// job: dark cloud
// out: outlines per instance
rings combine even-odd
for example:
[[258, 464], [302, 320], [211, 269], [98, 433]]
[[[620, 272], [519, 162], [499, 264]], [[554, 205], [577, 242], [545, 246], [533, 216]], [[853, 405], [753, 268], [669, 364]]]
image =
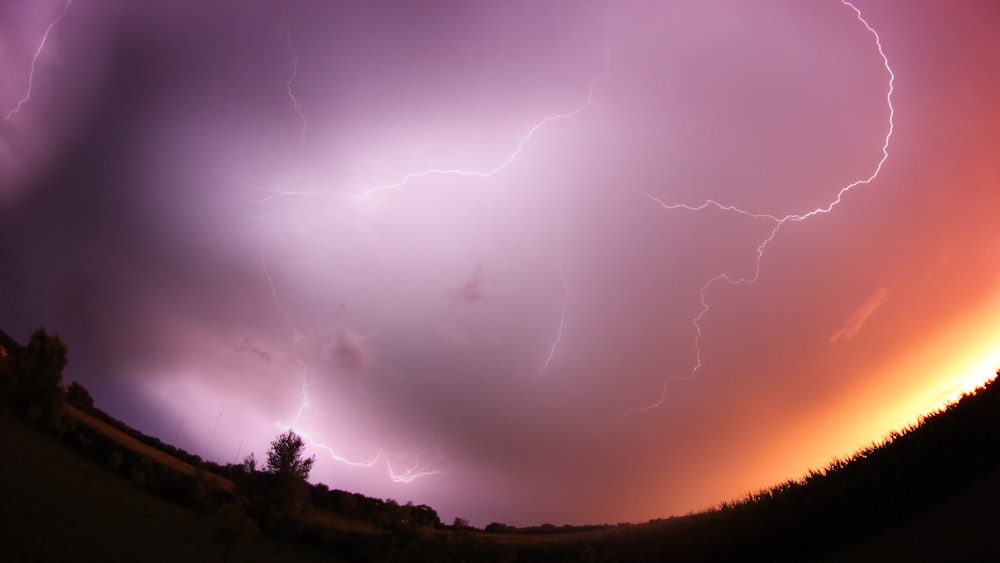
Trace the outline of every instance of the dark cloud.
[[248, 337], [241, 345], [236, 348], [239, 352], [247, 352], [259, 358], [265, 362], [271, 362], [272, 360], [271, 354], [266, 350], [254, 345]]
[[452, 306], [461, 303], [474, 303], [486, 298], [484, 287], [487, 281], [485, 271], [481, 265], [477, 265], [473, 270], [469, 278], [460, 286], [451, 291], [451, 298]]
[[362, 374], [376, 367], [377, 363], [374, 353], [368, 341], [369, 337], [348, 328], [339, 328], [335, 333], [333, 339], [329, 345], [329, 351], [336, 366], [340, 370], [354, 375]]

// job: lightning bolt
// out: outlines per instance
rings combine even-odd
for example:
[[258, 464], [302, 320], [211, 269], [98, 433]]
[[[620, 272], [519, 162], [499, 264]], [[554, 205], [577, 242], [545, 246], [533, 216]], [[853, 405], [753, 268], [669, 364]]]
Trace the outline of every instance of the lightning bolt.
[[[278, 198], [289, 197], [318, 197], [331, 196], [348, 197], [358, 200], [367, 200], [377, 193], [402, 188], [414, 181], [422, 178], [442, 176], [447, 177], [468, 177], [486, 179], [499, 173], [515, 162], [537, 132], [552, 123], [573, 119], [588, 109], [593, 103], [596, 85], [608, 72], [610, 65], [610, 49], [606, 47], [603, 69], [590, 79], [585, 101], [570, 111], [547, 116], [534, 124], [518, 141], [511, 153], [492, 168], [484, 170], [470, 170], [458, 168], [432, 168], [417, 172], [407, 173], [395, 182], [367, 187], [358, 191], [326, 190], [311, 191], [303, 190], [287, 190], [280, 187], [267, 186], [257, 189], [268, 194], [255, 203], [262, 204]], [[289, 97], [293, 103], [293, 107], [302, 115], [301, 109], [291, 90], [291, 81], [289, 81]]]
[[[514, 163], [539, 130], [554, 122], [568, 120], [576, 117], [592, 106], [596, 87], [599, 82], [607, 73], [610, 67], [610, 47], [606, 44], [603, 68], [589, 80], [585, 101], [570, 111], [549, 115], [534, 124], [520, 138], [511, 153], [491, 169], [483, 170], [470, 170], [455, 168], [433, 168], [405, 174], [401, 179], [391, 183], [371, 186], [360, 191], [348, 191], [332, 190], [312, 191], [290, 190], [281, 185], [265, 185], [260, 187], [249, 184], [252, 189], [263, 191], [268, 194], [255, 203], [262, 204], [278, 198], [294, 197], [338, 196], [365, 200], [380, 192], [402, 188], [414, 181], [426, 177], [441, 176], [489, 178], [499, 173]], [[302, 106], [295, 95], [293, 86], [298, 72], [298, 53], [292, 41], [291, 26], [286, 22], [287, 44], [291, 57], [292, 73], [286, 85], [287, 98], [302, 123], [300, 150], [305, 146], [308, 123]], [[560, 241], [557, 268], [563, 290], [563, 299], [556, 336], [552, 343], [539, 374], [547, 370], [555, 355], [562, 338], [569, 297], [569, 289], [562, 262]]]
[[[297, 410], [293, 418], [293, 423], [300, 420], [304, 412], [310, 405], [309, 395], [310, 379], [308, 366], [299, 353], [299, 347], [302, 337], [291, 315], [281, 301], [277, 288], [269, 271], [266, 262], [262, 257], [261, 261], [262, 271], [271, 291], [272, 299], [275, 306], [285, 318], [293, 334], [292, 351], [296, 362], [301, 369], [300, 376], [301, 385], [300, 394], [301, 399]], [[279, 429], [284, 430], [288, 429], [291, 425], [285, 425], [279, 422]]]
[[286, 90], [288, 98], [302, 125], [300, 136], [299, 155], [303, 151], [306, 144], [306, 138], [308, 126], [308, 122], [303, 110], [303, 107], [295, 95], [293, 86], [298, 74], [298, 65], [299, 55], [292, 40], [292, 31], [290, 22], [286, 22], [286, 43], [291, 56], [291, 62], [292, 72], [286, 84]]
[[[290, 422], [277, 421], [276, 426], [280, 431], [293, 430], [305, 439], [312, 447], [324, 451], [332, 460], [348, 466], [370, 468], [384, 462], [389, 478], [396, 483], [408, 483], [420, 478], [444, 473], [445, 469], [422, 469], [422, 452], [411, 446], [401, 454], [392, 455], [380, 448], [371, 459], [361, 461], [353, 460], [337, 453], [332, 447], [316, 439], [309, 428], [303, 428], [303, 420], [307, 411], [312, 405], [310, 390], [312, 383], [308, 365], [302, 358], [299, 352], [302, 335], [287, 308], [283, 305], [273, 279], [268, 271], [266, 261], [262, 258], [262, 270], [270, 288], [273, 302], [286, 320], [293, 334], [292, 347], [294, 357], [301, 370], [300, 374], [299, 403]], [[291, 72], [286, 85], [286, 93], [292, 109], [298, 117], [301, 123], [298, 155], [299, 159], [307, 141], [308, 122], [303, 106], [295, 95], [294, 84], [298, 76], [298, 65], [299, 55], [292, 38], [292, 30], [290, 22], [286, 21], [286, 43], [291, 59]], [[393, 459], [404, 461], [411, 458], [416, 458], [412, 464], [401, 470], [397, 470], [393, 463]], [[440, 460], [444, 458], [439, 445], [435, 459]], [[291, 182], [295, 182], [299, 175], [298, 166]], [[270, 189], [280, 193], [284, 188], [277, 187]]]
[[[754, 212], [713, 200], [706, 200], [700, 204], [667, 203], [644, 189], [639, 193], [665, 210], [699, 212], [711, 208], [740, 215], [772, 224], [770, 232], [756, 247], [753, 274], [738, 277], [723, 272], [706, 280], [699, 290], [700, 309], [693, 319], [695, 356], [693, 368], [684, 376], [670, 376], [663, 380], [658, 398], [647, 405], [627, 408], [618, 418], [619, 425], [630, 415], [644, 413], [657, 408], [664, 403], [670, 381], [694, 378], [703, 366], [701, 345], [705, 318], [711, 309], [709, 293], [715, 286], [723, 283], [732, 287], [754, 283], [759, 279], [762, 263], [768, 246], [776, 237], [785, 224], [805, 221], [817, 215], [830, 213], [842, 202], [847, 193], [858, 187], [870, 184], [877, 178], [889, 156], [889, 147], [894, 128], [895, 109], [892, 103], [895, 77], [878, 34], [855, 5], [847, 0], [841, 0], [842, 4], [853, 11], [856, 18], [872, 36], [889, 78], [885, 100], [889, 110], [888, 127], [881, 150], [881, 157], [870, 175], [841, 187], [834, 198], [827, 205], [805, 212], [782, 215]], [[606, 46], [604, 67], [590, 79], [584, 101], [569, 111], [549, 115], [536, 122], [519, 138], [510, 153], [491, 168], [481, 169], [447, 168], [431, 168], [406, 174], [393, 182], [352, 189], [292, 190], [280, 185], [250, 186], [255, 190], [264, 192], [264, 196], [254, 203], [263, 204], [282, 197], [344, 197], [356, 200], [366, 200], [379, 193], [403, 188], [420, 179], [431, 177], [491, 178], [515, 162], [540, 130], [556, 122], [575, 118], [592, 106], [597, 85], [606, 75], [610, 66], [610, 48]], [[292, 73], [285, 87], [289, 102], [302, 123], [300, 147], [304, 147], [308, 124], [303, 107], [295, 95], [293, 86], [298, 74], [298, 54], [292, 41], [291, 29], [287, 26], [287, 45], [292, 57]], [[563, 290], [563, 299], [557, 331], [539, 373], [549, 369], [562, 338], [569, 297], [569, 289], [559, 249], [556, 265]], [[405, 472], [396, 472], [388, 461], [388, 456], [381, 450], [370, 460], [358, 462], [343, 458], [328, 447], [313, 440], [305, 433], [305, 437], [317, 447], [326, 451], [337, 461], [350, 465], [370, 467], [382, 460], [386, 461], [390, 475], [394, 480], [407, 481], [410, 476], [424, 474], [417, 470], [419, 463]], [[304, 375], [301, 405], [292, 422], [282, 426], [288, 429], [297, 423], [308, 406], [308, 377]], [[279, 303], [284, 314], [291, 320]]]
[[34, 76], [38, 60], [46, 45], [49, 35], [55, 27], [66, 14], [72, 4], [72, 0], [67, 0], [63, 9], [57, 17], [48, 25], [32, 58], [28, 74], [26, 91], [22, 98], [18, 101], [13, 109], [9, 110], [2, 121], [10, 121], [16, 114], [20, 112], [23, 106], [31, 100]]
[[[342, 464], [355, 467], [371, 468], [384, 462], [389, 478], [396, 483], [409, 483], [420, 478], [446, 473], [446, 469], [438, 468], [426, 469], [422, 467], [423, 452], [411, 445], [403, 453], [394, 455], [380, 448], [371, 459], [359, 461], [350, 459], [339, 454], [330, 446], [317, 440], [309, 429], [304, 426], [303, 421], [306, 412], [312, 404], [309, 392], [313, 382], [309, 372], [308, 364], [303, 360], [299, 352], [302, 335], [288, 310], [282, 303], [274, 281], [268, 270], [266, 261], [262, 260], [262, 271], [268, 283], [275, 306], [282, 314], [290, 326], [293, 336], [292, 349], [295, 360], [301, 369], [300, 376], [299, 403], [290, 422], [276, 421], [276, 427], [282, 431], [293, 430], [302, 437], [313, 447], [327, 453], [332, 460]], [[414, 462], [404, 469], [398, 471], [393, 464], [393, 459], [404, 461], [415, 457]], [[444, 458], [439, 443], [436, 456], [436, 462]]]
[[[328, 445], [318, 442], [307, 432], [295, 429], [311, 446], [324, 451], [334, 460], [342, 464], [355, 467], [370, 468], [384, 461], [388, 477], [395, 483], [409, 483], [418, 479], [446, 473], [445, 469], [438, 468], [432, 469], [420, 469], [422, 453], [418, 451], [414, 454], [415, 447], [410, 446], [401, 454], [391, 455], [384, 450], [379, 449], [374, 457], [365, 461], [354, 461], [340, 456]], [[414, 462], [401, 471], [397, 471], [393, 466], [391, 459], [405, 460], [412, 457], [416, 458]], [[438, 447], [436, 455], [438, 460], [445, 458]]]
[[692, 320], [695, 332], [694, 344], [695, 352], [695, 362], [690, 372], [682, 376], [669, 376], [663, 380], [659, 397], [654, 401], [644, 406], [627, 408], [618, 418], [616, 424], [621, 424], [628, 416], [648, 412], [661, 406], [666, 399], [668, 384], [673, 381], [692, 379], [702, 367], [701, 339], [703, 335], [703, 322], [710, 309], [707, 293], [713, 286], [723, 282], [732, 287], [755, 283], [759, 277], [763, 258], [767, 247], [786, 223], [803, 222], [815, 216], [832, 212], [842, 201], [846, 194], [857, 187], [871, 184], [879, 175], [889, 156], [889, 147], [894, 128], [895, 109], [892, 102], [895, 77], [877, 31], [866, 20], [859, 8], [847, 0], [841, 0], [842, 4], [853, 11], [857, 19], [873, 37], [877, 50], [889, 79], [885, 100], [888, 108], [888, 126], [881, 149], [881, 156], [871, 175], [843, 186], [832, 201], [824, 207], [819, 207], [805, 213], [780, 216], [763, 213], [755, 213], [709, 199], [697, 206], [680, 203], [668, 204], [644, 190], [640, 190], [642, 194], [666, 210], [679, 210], [698, 212], [712, 208], [774, 223], [773, 228], [757, 247], [753, 275], [736, 278], [724, 273], [712, 277], [701, 286], [699, 294], [701, 307], [698, 313]]
[[[424, 454], [412, 445], [401, 454], [390, 454], [379, 448], [372, 458], [360, 461], [351, 459], [339, 454], [330, 446], [316, 439], [309, 428], [303, 424], [306, 413], [312, 405], [310, 390], [313, 383], [308, 364], [302, 359], [299, 349], [303, 337], [291, 314], [282, 302], [276, 285], [267, 267], [266, 259], [261, 258], [262, 271], [270, 289], [273, 303], [285, 319], [292, 333], [292, 350], [295, 361], [300, 368], [299, 383], [299, 402], [290, 422], [276, 421], [276, 427], [282, 431], [293, 430], [303, 438], [311, 446], [324, 452], [335, 462], [354, 467], [372, 468], [384, 462], [389, 478], [396, 483], [408, 483], [420, 478], [445, 473], [444, 469], [437, 468], [429, 469], [422, 468]], [[297, 115], [301, 123], [298, 153], [299, 159], [307, 141], [308, 122], [303, 106], [295, 95], [294, 84], [298, 76], [298, 66], [299, 54], [293, 42], [291, 23], [286, 21], [286, 45], [290, 55], [291, 72], [286, 85], [286, 92], [291, 108]], [[415, 457], [415, 462], [398, 471], [392, 460], [404, 461]], [[439, 445], [435, 459], [439, 461], [444, 458]], [[295, 182], [299, 178], [298, 164], [291, 182]], [[268, 188], [277, 192], [284, 191], [281, 187]]]
[[560, 226], [559, 235], [557, 242], [557, 252], [556, 267], [563, 290], [563, 296], [557, 332], [555, 337], [550, 346], [548, 354], [538, 374], [544, 373], [547, 370], [555, 355], [558, 347], [561, 342], [564, 330], [566, 316], [569, 300], [569, 286], [566, 280], [565, 272], [562, 260], [562, 230]]

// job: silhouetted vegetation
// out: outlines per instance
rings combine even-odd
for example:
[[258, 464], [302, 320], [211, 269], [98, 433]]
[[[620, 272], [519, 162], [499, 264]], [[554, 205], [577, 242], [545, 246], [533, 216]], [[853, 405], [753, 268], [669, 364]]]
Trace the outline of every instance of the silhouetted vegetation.
[[137, 487], [197, 511], [209, 519], [224, 560], [243, 542], [259, 533], [299, 541], [353, 560], [380, 561], [719, 561], [742, 560], [795, 561], [820, 558], [910, 522], [979, 481], [1000, 478], [1000, 382], [996, 380], [938, 412], [923, 417], [918, 424], [795, 481], [790, 481], [700, 513], [634, 525], [557, 526], [550, 523], [521, 529], [494, 521], [481, 532], [459, 517], [446, 526], [432, 507], [372, 498], [307, 482], [315, 457], [306, 457], [304, 440], [290, 430], [274, 438], [262, 468], [252, 452], [239, 464], [217, 465], [143, 434], [96, 408], [88, 391], [76, 382], [64, 388], [62, 374], [68, 351], [59, 337], [39, 328], [23, 348], [0, 332], [0, 390], [5, 408], [40, 427], [108, 471]]
[[89, 412], [94, 410], [94, 401], [90, 394], [82, 385], [77, 382], [73, 382], [67, 389], [66, 396], [67, 402], [77, 408], [85, 412]]
[[67, 348], [57, 335], [51, 335], [43, 328], [39, 328], [33, 332], [27, 345], [23, 347], [18, 346], [8, 351], [5, 366], [3, 386], [6, 398], [19, 414], [26, 415], [33, 420], [40, 420], [47, 425], [57, 425], [61, 405], [65, 398], [65, 392], [62, 382], [62, 372], [67, 362]]
[[309, 502], [309, 486], [307, 479], [316, 458], [304, 456], [305, 444], [301, 437], [289, 430], [273, 440], [266, 455], [267, 461], [263, 470], [258, 470], [254, 454], [248, 455], [240, 466], [235, 466], [236, 472], [233, 476], [238, 486], [238, 492], [246, 501], [249, 513], [264, 530], [288, 538], [300, 537], [307, 524], [306, 514]]

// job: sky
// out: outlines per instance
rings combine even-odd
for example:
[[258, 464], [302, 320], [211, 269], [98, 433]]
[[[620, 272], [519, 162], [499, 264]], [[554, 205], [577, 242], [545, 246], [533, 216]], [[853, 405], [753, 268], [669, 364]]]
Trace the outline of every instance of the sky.
[[479, 2], [2, 0], [0, 15], [0, 328], [23, 341], [40, 324], [59, 334], [70, 348], [65, 380], [83, 383], [99, 407], [142, 431], [220, 464], [263, 455], [274, 436], [289, 428], [305, 436], [317, 461], [310, 480], [365, 494], [433, 506], [443, 518], [518, 525], [634, 522], [689, 513], [804, 474], [871, 443], [993, 375], [1000, 364], [1000, 163], [996, 159], [1000, 86], [1000, 9], [990, 0], [841, 1]]

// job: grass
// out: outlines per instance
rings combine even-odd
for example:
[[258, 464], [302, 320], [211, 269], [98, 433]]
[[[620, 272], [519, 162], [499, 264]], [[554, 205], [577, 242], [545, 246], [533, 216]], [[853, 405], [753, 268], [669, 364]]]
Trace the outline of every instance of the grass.
[[[1000, 551], [1000, 535], [995, 533], [1000, 494], [1000, 382], [995, 381], [960, 402], [923, 419], [920, 425], [796, 482], [791, 482], [706, 512], [635, 525], [584, 529], [525, 530], [493, 534], [481, 531], [382, 526], [308, 507], [303, 541], [368, 561], [564, 561], [617, 559], [623, 561], [699, 560], [838, 561], [992, 561]], [[248, 523], [236, 505], [226, 505], [213, 517], [161, 500], [18, 418], [0, 413], [0, 561], [330, 561], [332, 557], [302, 543], [283, 542], [252, 533], [228, 548], [218, 541], [228, 522]], [[72, 407], [67, 412], [74, 423], [99, 432], [130, 460], [143, 459], [227, 491], [234, 490], [231, 480], [200, 470]]]
[[157, 562], [194, 561], [337, 561], [308, 547], [281, 542], [256, 533], [236, 543], [228, 550], [217, 541], [219, 526], [217, 520], [155, 497], [60, 444], [50, 436], [7, 414], [1, 414], [0, 422], [0, 559], [13, 563], [43, 561]]
[[996, 534], [1000, 518], [996, 510], [1000, 505], [1000, 472], [994, 472], [944, 501], [874, 538], [845, 547], [820, 561], [827, 563], [838, 562], [895, 561], [922, 562], [953, 561], [988, 561], [1000, 558], [1000, 534]]
[[[194, 477], [197, 471], [195, 467], [188, 463], [149, 445], [94, 417], [70, 405], [64, 405], [64, 411], [74, 422], [88, 427], [106, 436], [124, 448], [142, 456], [161, 466], [169, 468], [189, 477]], [[224, 491], [231, 492], [236, 488], [231, 481], [220, 476], [207, 472], [203, 475], [215, 487]]]

